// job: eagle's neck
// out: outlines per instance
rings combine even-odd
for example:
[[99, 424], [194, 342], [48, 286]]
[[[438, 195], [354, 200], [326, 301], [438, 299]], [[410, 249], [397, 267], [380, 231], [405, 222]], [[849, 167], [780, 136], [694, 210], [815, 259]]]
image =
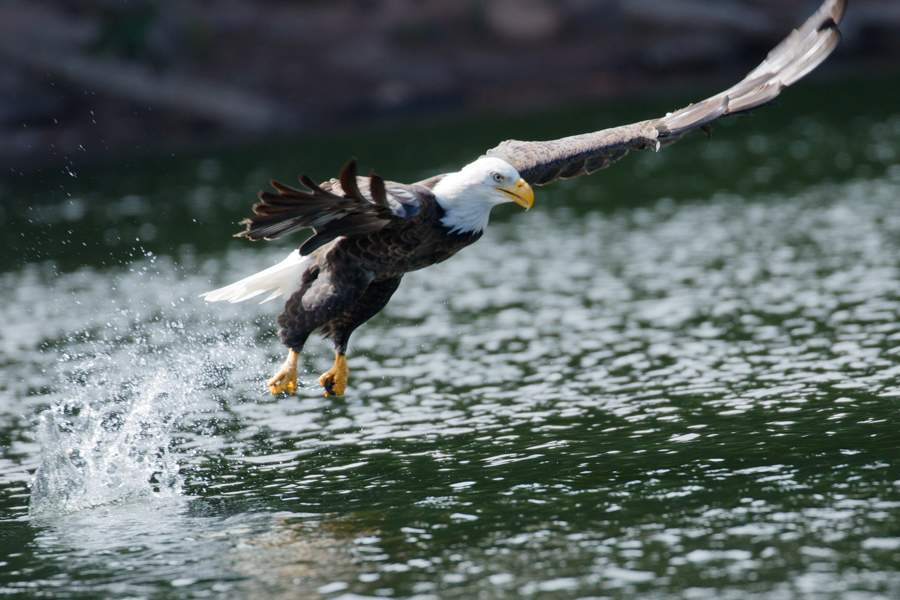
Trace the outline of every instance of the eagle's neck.
[[445, 215], [441, 219], [441, 223], [453, 233], [480, 233], [487, 227], [491, 210], [496, 203], [492, 189], [486, 186], [480, 181], [472, 181], [464, 171], [447, 174], [436, 184], [432, 190], [438, 203], [444, 211]]

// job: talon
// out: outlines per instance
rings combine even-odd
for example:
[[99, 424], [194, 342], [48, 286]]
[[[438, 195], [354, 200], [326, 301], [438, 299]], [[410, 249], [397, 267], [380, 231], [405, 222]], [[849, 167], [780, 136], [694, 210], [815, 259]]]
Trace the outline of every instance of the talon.
[[337, 395], [331, 385], [331, 378], [329, 377], [322, 385], [325, 391], [325, 396], [328, 397]]
[[328, 371], [320, 376], [319, 382], [324, 389], [326, 397], [337, 396], [342, 396], [345, 392], [348, 380], [349, 371], [345, 355], [336, 352], [334, 366]]
[[274, 375], [274, 376], [267, 381], [270, 393], [274, 395], [278, 394], [286, 390], [291, 393], [295, 392], [297, 388], [297, 365], [299, 354], [290, 349], [287, 358], [283, 364]]

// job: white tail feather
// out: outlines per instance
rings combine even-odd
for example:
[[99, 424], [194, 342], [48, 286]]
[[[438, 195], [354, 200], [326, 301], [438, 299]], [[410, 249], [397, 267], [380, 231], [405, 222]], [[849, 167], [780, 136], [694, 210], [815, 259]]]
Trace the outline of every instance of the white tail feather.
[[299, 250], [295, 250], [281, 263], [222, 288], [201, 294], [209, 302], [228, 301], [235, 303], [252, 298], [270, 290], [275, 290], [260, 303], [282, 296], [290, 296], [299, 289], [301, 278], [308, 265], [310, 258], [300, 256]]

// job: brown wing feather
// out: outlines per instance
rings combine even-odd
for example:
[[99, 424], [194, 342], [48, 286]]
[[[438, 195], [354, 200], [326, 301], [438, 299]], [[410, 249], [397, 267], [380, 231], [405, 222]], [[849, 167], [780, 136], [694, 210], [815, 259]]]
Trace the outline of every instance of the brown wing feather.
[[277, 193], [263, 191], [259, 193], [260, 202], [252, 206], [255, 216], [243, 220], [241, 224], [247, 227], [235, 237], [246, 237], [252, 240], [273, 240], [311, 227], [316, 233], [300, 246], [301, 254], [306, 255], [323, 245], [340, 236], [364, 235], [378, 230], [399, 217], [388, 206], [384, 182], [374, 171], [369, 181], [364, 181], [372, 196], [371, 201], [361, 192], [357, 175], [355, 159], [351, 159], [342, 168], [338, 180], [319, 185], [305, 175], [300, 176], [300, 182], [305, 189], [299, 189], [274, 181], [269, 182]]
[[386, 187], [383, 179], [373, 169], [370, 171], [369, 182], [369, 187], [373, 202], [377, 205], [387, 208], [388, 204], [386, 193]]
[[486, 155], [501, 158], [516, 168], [527, 182], [542, 186], [561, 178], [569, 178], [591, 173], [609, 166], [624, 157], [629, 151], [650, 148], [657, 150], [673, 143], [692, 129], [708, 129], [709, 123], [723, 116], [744, 112], [771, 102], [781, 91], [813, 70], [830, 55], [841, 39], [837, 26], [845, 12], [847, 0], [826, 0], [815, 14], [771, 51], [763, 62], [740, 82], [722, 93], [667, 115], [661, 118], [546, 142], [528, 142], [509, 140], [488, 151]]

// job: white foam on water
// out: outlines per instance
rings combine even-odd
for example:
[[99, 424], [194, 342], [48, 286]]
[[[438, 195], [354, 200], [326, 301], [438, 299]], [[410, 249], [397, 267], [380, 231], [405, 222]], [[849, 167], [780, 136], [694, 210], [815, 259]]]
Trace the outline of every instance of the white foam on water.
[[[41, 350], [46, 371], [58, 373], [45, 398], [53, 404], [39, 415], [35, 438], [41, 448], [41, 459], [31, 484], [29, 516], [66, 513], [142, 498], [168, 498], [181, 496], [184, 478], [180, 467], [205, 446], [216, 443], [213, 435], [207, 435], [224, 388], [240, 394], [249, 382], [262, 391], [255, 361], [248, 359], [253, 313], [236, 321], [234, 313], [212, 319], [195, 309], [206, 304], [196, 300], [198, 288], [210, 286], [206, 276], [172, 282], [174, 268], [170, 265], [151, 282], [138, 268], [98, 290], [70, 289], [64, 295], [67, 305], [93, 307], [79, 314], [81, 329]], [[60, 309], [61, 325], [68, 325], [73, 317]]]
[[[195, 441], [190, 450], [178, 447], [194, 428], [207, 429], [218, 407], [217, 388], [240, 386], [247, 360], [246, 340], [237, 338], [228, 341], [182, 342], [182, 346], [154, 348], [141, 341], [133, 345], [113, 347], [109, 354], [70, 358], [66, 395], [62, 399], [40, 414], [36, 437], [41, 449], [41, 462], [32, 481], [29, 514], [68, 513], [102, 505], [149, 497], [165, 498], [181, 495], [183, 482], [179, 466], [201, 449]], [[198, 435], [200, 445], [216, 443], [213, 436], [207, 437], [202, 430]]]
[[177, 457], [172, 453], [173, 430], [192, 410], [193, 381], [197, 375], [197, 363], [180, 356], [156, 361], [149, 369], [141, 368], [139, 372], [123, 373], [114, 367], [116, 361], [109, 357], [91, 360], [87, 371], [79, 373], [80, 382], [72, 385], [73, 394], [40, 415], [37, 436], [43, 457], [32, 484], [29, 512], [32, 516], [49, 512], [70, 512], [145, 496], [171, 496], [180, 494], [182, 486]]

